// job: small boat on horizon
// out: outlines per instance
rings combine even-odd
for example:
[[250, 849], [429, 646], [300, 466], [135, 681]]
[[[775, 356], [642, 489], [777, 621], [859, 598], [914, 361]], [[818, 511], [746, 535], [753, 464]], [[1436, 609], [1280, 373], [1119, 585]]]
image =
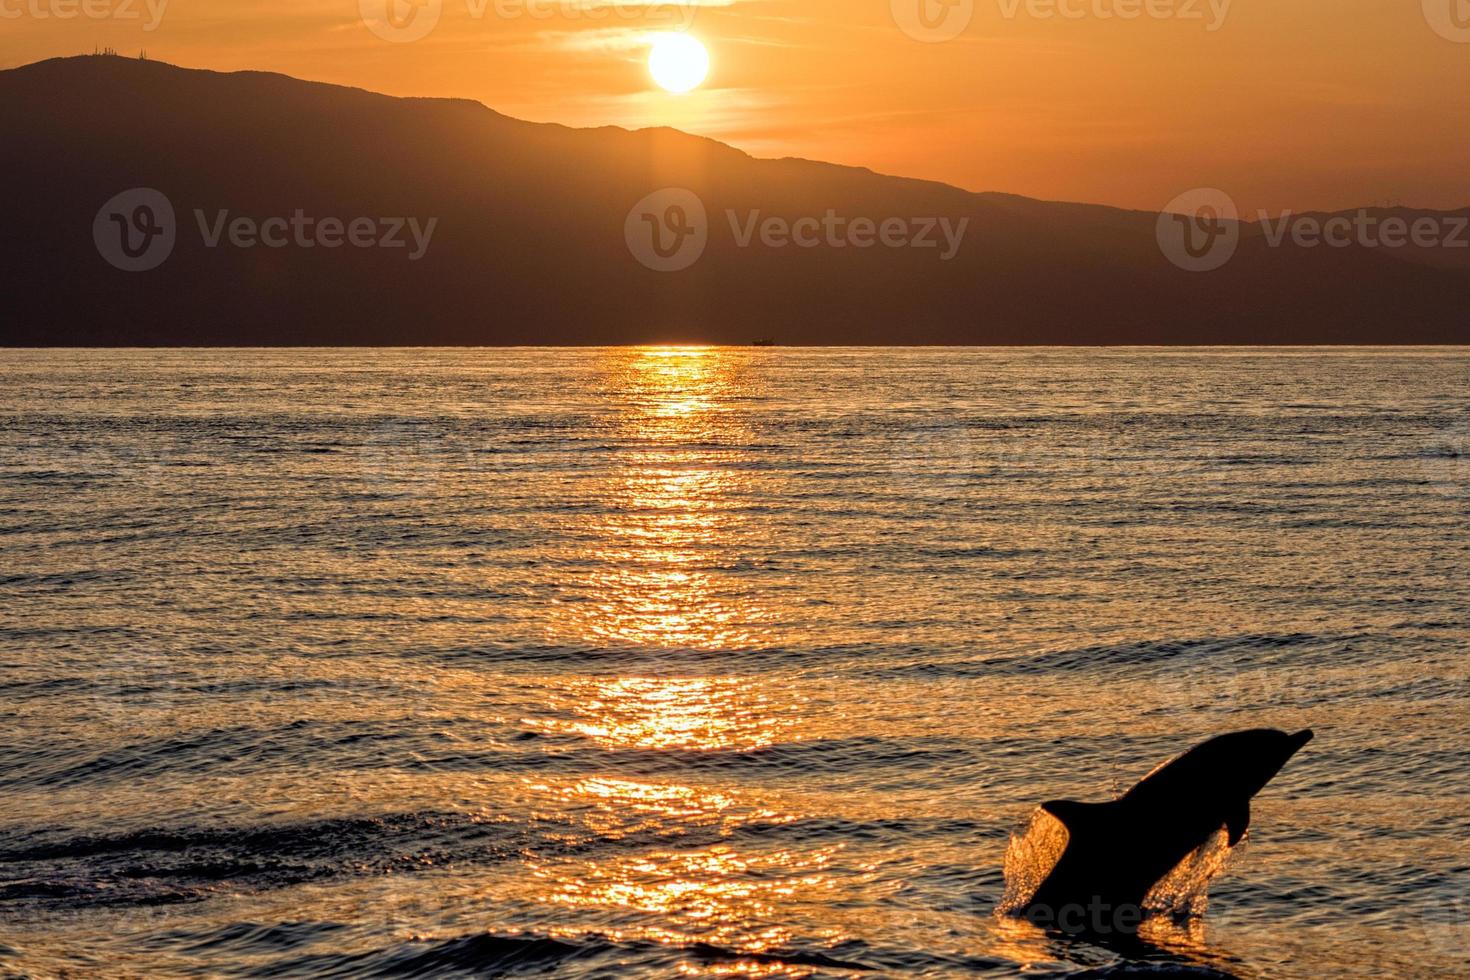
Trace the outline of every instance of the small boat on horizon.
[[752, 346], [757, 347], [773, 347], [777, 346], [777, 341], [773, 338], [760, 338], [752, 341]]

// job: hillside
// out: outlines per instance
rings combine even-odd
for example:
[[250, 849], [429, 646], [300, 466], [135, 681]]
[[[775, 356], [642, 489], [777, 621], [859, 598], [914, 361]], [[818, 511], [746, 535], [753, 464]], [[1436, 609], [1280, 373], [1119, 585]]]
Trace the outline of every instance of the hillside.
[[[768, 335], [790, 344], [982, 344], [1437, 343], [1470, 341], [1470, 274], [1464, 263], [1410, 250], [1272, 247], [1256, 226], [1245, 227], [1235, 256], [1218, 271], [1191, 274], [1173, 266], [1157, 247], [1155, 214], [986, 194], [810, 161], [757, 159], [724, 144], [670, 130], [577, 129], [518, 121], [466, 100], [404, 99], [255, 72], [224, 74], [114, 57], [56, 59], [0, 73], [0, 171], [7, 176], [0, 255], [7, 287], [0, 303], [0, 342], [12, 345], [379, 344], [409, 345], [606, 344], [670, 341], [744, 343]], [[966, 231], [951, 261], [936, 226], [936, 248], [770, 246], [755, 232], [746, 248], [738, 241], [751, 220], [821, 218], [829, 212], [847, 220], [943, 218]], [[667, 186], [689, 189], [707, 209], [708, 244], [701, 258], [680, 272], [656, 272], [637, 260], [624, 237], [631, 207]], [[103, 259], [93, 235], [100, 207], [121, 192], [140, 187], [159, 190], [174, 210], [176, 240], [165, 262], [149, 272], [122, 272]], [[399, 230], [407, 248], [230, 244], [229, 221], [286, 221], [299, 210], [309, 220], [370, 218], [379, 242], [395, 218], [435, 224], [419, 258], [406, 222]]]

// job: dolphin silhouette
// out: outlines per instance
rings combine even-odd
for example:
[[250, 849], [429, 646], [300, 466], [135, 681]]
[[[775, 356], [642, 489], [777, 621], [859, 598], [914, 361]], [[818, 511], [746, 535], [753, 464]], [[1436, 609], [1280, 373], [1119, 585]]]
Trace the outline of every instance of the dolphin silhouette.
[[1069, 932], [1134, 931], [1144, 916], [1143, 903], [1151, 888], [1224, 826], [1231, 847], [1243, 839], [1250, 822], [1250, 801], [1314, 735], [1309, 729], [1293, 734], [1263, 729], [1221, 735], [1158, 767], [1124, 795], [1108, 803], [1049, 801], [1041, 807], [1065, 826], [1069, 837], [1062, 856], [1020, 914], [1039, 926], [1059, 926]]

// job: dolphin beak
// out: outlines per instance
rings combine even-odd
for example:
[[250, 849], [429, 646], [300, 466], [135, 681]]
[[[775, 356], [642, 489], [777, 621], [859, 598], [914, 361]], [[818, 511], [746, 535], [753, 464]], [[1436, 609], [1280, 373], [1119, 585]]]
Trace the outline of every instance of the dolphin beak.
[[1288, 759], [1313, 739], [1314, 735], [1312, 730], [1306, 729], [1289, 736], [1289, 744], [1290, 750], [1288, 754]]

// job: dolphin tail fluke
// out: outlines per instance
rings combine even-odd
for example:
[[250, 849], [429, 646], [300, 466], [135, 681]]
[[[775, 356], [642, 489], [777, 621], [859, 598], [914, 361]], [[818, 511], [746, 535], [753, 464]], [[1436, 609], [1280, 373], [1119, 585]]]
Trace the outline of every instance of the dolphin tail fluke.
[[1104, 832], [1112, 810], [1112, 803], [1085, 803], [1067, 800], [1056, 800], [1043, 803], [1041, 808], [1062, 823], [1073, 838], [1093, 836], [1093, 832]]

